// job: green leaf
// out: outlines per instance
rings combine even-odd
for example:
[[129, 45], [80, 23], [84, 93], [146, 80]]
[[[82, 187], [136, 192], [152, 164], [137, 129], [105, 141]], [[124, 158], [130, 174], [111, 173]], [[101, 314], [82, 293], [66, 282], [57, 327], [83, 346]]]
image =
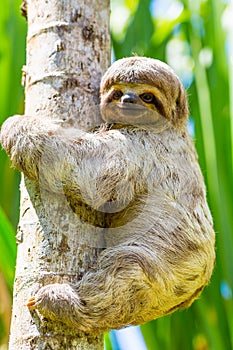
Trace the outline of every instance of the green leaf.
[[152, 35], [154, 30], [153, 22], [151, 17], [150, 10], [150, 0], [140, 0], [138, 6], [137, 10], [132, 20], [131, 20], [126, 33], [125, 38], [123, 42], [118, 42], [116, 38], [113, 36], [112, 40], [114, 51], [116, 58], [127, 56], [130, 56], [134, 54], [140, 55], [144, 55], [147, 49]]
[[15, 233], [13, 228], [3, 211], [1, 207], [0, 208], [0, 268], [10, 288], [12, 288], [14, 277], [14, 271], [16, 256], [16, 250]]

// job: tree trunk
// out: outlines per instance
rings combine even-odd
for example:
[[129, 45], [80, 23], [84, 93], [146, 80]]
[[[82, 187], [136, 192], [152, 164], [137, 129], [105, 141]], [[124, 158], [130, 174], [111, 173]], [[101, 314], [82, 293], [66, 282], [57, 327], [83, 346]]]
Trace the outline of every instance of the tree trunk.
[[[101, 121], [98, 109], [99, 99], [99, 84], [101, 76], [109, 64], [109, 0], [103, 0], [49, 0], [28, 0], [27, 65], [24, 69], [24, 79], [26, 98], [25, 114], [66, 120], [70, 124], [83, 129], [90, 129]], [[91, 349], [96, 350], [103, 349], [103, 338], [76, 332], [62, 324], [43, 319], [35, 312], [30, 313], [26, 305], [27, 300], [43, 285], [50, 283], [66, 281], [73, 283], [82, 277], [84, 272], [95, 266], [97, 257], [101, 249], [101, 243], [96, 235], [97, 229], [90, 225], [85, 225], [78, 222], [65, 197], [53, 195], [41, 189], [39, 184], [35, 184], [26, 179], [21, 184], [21, 196], [20, 219], [17, 237], [18, 249], [10, 343], [9, 350], [46, 349]]]

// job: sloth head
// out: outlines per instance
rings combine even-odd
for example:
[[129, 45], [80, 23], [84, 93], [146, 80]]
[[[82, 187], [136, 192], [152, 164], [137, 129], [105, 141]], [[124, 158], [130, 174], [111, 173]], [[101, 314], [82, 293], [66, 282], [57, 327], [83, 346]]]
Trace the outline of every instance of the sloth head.
[[101, 112], [103, 120], [109, 123], [117, 123], [135, 125], [151, 125], [155, 124], [159, 121], [170, 121], [173, 126], [177, 128], [181, 127], [186, 124], [188, 113], [188, 107], [185, 89], [177, 76], [167, 64], [155, 59], [143, 57], [130, 57], [118, 60], [108, 69], [102, 79], [100, 87], [101, 99]]

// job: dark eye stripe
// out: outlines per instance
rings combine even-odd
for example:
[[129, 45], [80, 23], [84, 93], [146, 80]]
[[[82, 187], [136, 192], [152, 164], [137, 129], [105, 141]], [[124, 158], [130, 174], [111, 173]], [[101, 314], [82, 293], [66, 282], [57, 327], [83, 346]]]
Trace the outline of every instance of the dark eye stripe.
[[122, 91], [118, 90], [114, 90], [111, 95], [112, 100], [116, 100], [120, 99], [123, 95]]
[[140, 97], [143, 101], [147, 103], [152, 103], [152, 105], [155, 98], [155, 96], [151, 93], [144, 93], [140, 95]]
[[165, 111], [163, 105], [161, 101], [156, 98], [155, 97], [155, 101], [154, 104], [156, 108], [160, 115], [164, 116], [165, 118], [166, 116]]
[[[165, 117], [165, 113], [164, 108], [162, 102], [151, 93], [143, 93], [145, 94], [141, 94], [140, 97], [144, 102], [149, 103], [154, 105], [159, 113], [160, 114]], [[148, 98], [151, 97], [150, 99]]]
[[107, 97], [106, 102], [109, 103], [115, 100], [119, 100], [123, 95], [122, 91], [120, 90], [114, 90], [110, 92]]

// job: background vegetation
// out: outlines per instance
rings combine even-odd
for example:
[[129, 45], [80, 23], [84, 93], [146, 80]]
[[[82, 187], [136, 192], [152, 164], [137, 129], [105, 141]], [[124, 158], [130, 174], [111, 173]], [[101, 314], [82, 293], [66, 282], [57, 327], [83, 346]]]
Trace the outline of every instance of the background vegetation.
[[[112, 38], [114, 59], [136, 54], [154, 57], [168, 62], [175, 70], [188, 90], [191, 115], [189, 125], [190, 131], [195, 139], [201, 166], [207, 185], [208, 199], [214, 219], [217, 237], [217, 262], [210, 286], [206, 288], [200, 299], [194, 303], [190, 309], [176, 313], [142, 326], [141, 330], [148, 350], [162, 349], [167, 350], [233, 350], [233, 301], [232, 297], [233, 279], [233, 175], [232, 148], [233, 138], [233, 1], [211, 0], [112, 0]], [[19, 13], [20, 0], [0, 0], [0, 125], [10, 115], [23, 112], [23, 91], [21, 87], [21, 68], [25, 61], [25, 45], [26, 23]], [[12, 288], [16, 256], [15, 233], [18, 219], [19, 195], [19, 174], [12, 170], [4, 151], [0, 151], [0, 350], [5, 349], [8, 337]], [[106, 349], [121, 349], [113, 335], [106, 335]]]

